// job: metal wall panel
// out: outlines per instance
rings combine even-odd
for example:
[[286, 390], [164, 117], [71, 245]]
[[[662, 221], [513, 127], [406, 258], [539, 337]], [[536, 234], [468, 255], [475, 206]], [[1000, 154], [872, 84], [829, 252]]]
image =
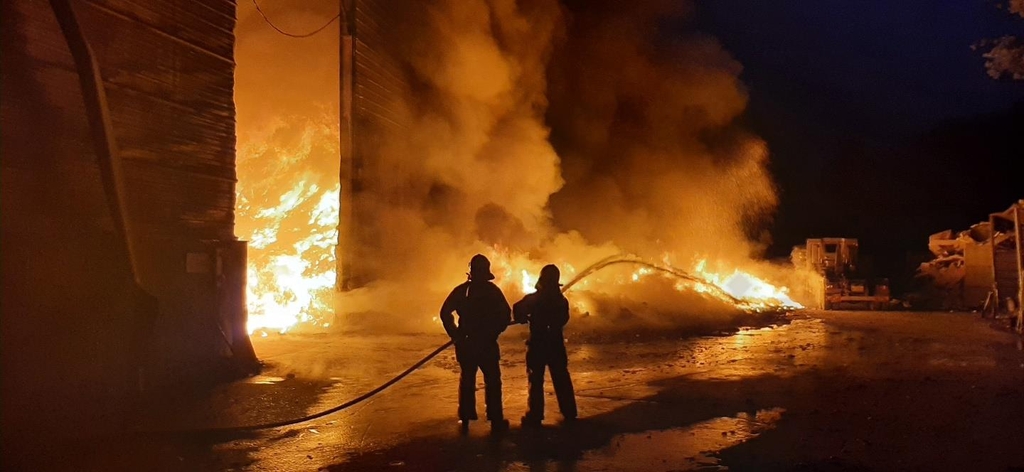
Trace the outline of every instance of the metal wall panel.
[[129, 305], [130, 275], [109, 213], [92, 144], [76, 70], [64, 38], [46, 0], [3, 1], [2, 21], [2, 161], [0, 165], [3, 242], [4, 412], [17, 416], [24, 402], [45, 402], [55, 408], [26, 418], [30, 427], [44, 427], [53, 415], [55, 421], [90, 414], [104, 415], [125, 405], [111, 399], [134, 388], [134, 366], [150, 355], [169, 359], [168, 353], [144, 348], [165, 344], [181, 351], [174, 361], [191, 372], [161, 379], [165, 384], [185, 379], [184, 375], [209, 374], [224, 350], [215, 326], [217, 314], [212, 274], [186, 274], [186, 253], [207, 250], [207, 240], [233, 240], [235, 122], [233, 98], [235, 1], [231, 0], [103, 0], [71, 2], [101, 70], [117, 144], [124, 160], [128, 215], [139, 231], [146, 287], [161, 300], [158, 340], [140, 336], [144, 324]]
[[[397, 11], [407, 11], [411, 2], [405, 1], [355, 0], [350, 12], [351, 58], [349, 70], [343, 70], [341, 74], [350, 74], [351, 80], [350, 96], [343, 98], [343, 106], [347, 104], [351, 119], [351, 155], [342, 157], [343, 179], [341, 244], [345, 246], [339, 250], [340, 287], [345, 289], [358, 287], [373, 279], [372, 271], [359, 261], [365, 261], [378, 240], [373, 209], [359, 202], [369, 195], [379, 198], [388, 198], [379, 191], [390, 170], [379, 167], [380, 155], [388, 137], [403, 133], [409, 128], [410, 119], [405, 100], [410, 94], [408, 76], [396, 48], [401, 30]], [[351, 192], [343, 190], [348, 185]]]
[[[117, 141], [125, 162], [130, 203], [129, 217], [141, 223], [144, 231], [190, 237], [227, 239], [233, 237], [234, 173], [233, 35], [234, 1], [77, 2], [77, 13], [103, 74]], [[67, 111], [67, 116], [84, 116], [76, 75], [63, 38], [45, 1], [18, 2], [23, 17], [19, 29], [25, 36], [26, 54], [35, 67], [30, 72], [51, 103]], [[76, 161], [87, 167], [94, 163], [84, 122], [69, 123], [60, 138], [74, 148], [61, 162]], [[87, 206], [102, 214], [104, 210], [93, 203]], [[33, 103], [12, 103], [12, 106], [33, 106]], [[95, 184], [97, 176], [88, 176]], [[15, 101], [23, 97], [12, 94]]]

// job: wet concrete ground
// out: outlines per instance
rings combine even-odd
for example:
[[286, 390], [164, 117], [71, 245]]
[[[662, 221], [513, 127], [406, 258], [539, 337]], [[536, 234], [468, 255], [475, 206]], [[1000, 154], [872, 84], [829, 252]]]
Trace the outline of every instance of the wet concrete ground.
[[[521, 430], [518, 420], [525, 409], [524, 327], [512, 326], [502, 338], [505, 409], [513, 430], [499, 436], [490, 436], [486, 422], [473, 423], [468, 436], [459, 435], [455, 412], [457, 369], [453, 352], [447, 351], [394, 387], [343, 412], [296, 426], [242, 434], [178, 434], [134, 436], [41, 460], [39, 466], [75, 464], [66, 470], [312, 470], [465, 471], [860, 470], [1024, 470], [1024, 357], [1020, 338], [969, 314], [854, 312], [806, 312], [786, 317], [774, 326], [747, 328], [730, 335], [655, 340], [636, 338], [600, 343], [568, 343], [581, 420], [564, 426], [551, 395], [543, 430]], [[299, 416], [339, 404], [378, 385], [445, 341], [444, 335], [368, 336], [325, 334], [256, 338], [253, 345], [267, 366], [263, 374], [195, 397], [183, 396], [154, 405], [143, 427], [154, 429], [257, 423]]]

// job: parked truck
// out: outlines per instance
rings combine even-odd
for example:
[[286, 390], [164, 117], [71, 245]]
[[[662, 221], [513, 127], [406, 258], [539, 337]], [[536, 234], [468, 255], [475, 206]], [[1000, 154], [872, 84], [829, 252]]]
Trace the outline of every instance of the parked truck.
[[792, 261], [796, 266], [812, 270], [822, 276], [824, 286], [820, 292], [819, 306], [825, 309], [855, 308], [877, 310], [888, 306], [891, 298], [888, 279], [879, 279], [872, 282], [865, 278], [858, 269], [857, 262], [859, 246], [856, 238], [813, 238], [806, 240], [806, 245], [794, 247], [792, 254]]

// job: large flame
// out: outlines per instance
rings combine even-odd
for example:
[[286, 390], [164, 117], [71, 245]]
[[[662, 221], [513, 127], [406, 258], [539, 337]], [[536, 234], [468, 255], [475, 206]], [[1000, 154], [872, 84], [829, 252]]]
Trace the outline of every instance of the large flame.
[[[411, 30], [378, 38], [394, 47], [375, 49], [366, 66], [394, 72], [382, 102], [389, 113], [354, 106], [350, 111], [367, 139], [364, 195], [373, 195], [379, 221], [368, 229], [380, 238], [367, 250], [385, 293], [389, 301], [403, 297], [392, 285], [416, 284], [417, 302], [463, 277], [447, 247], [465, 246], [460, 258], [479, 250], [492, 257], [492, 268], [509, 299], [531, 291], [542, 262], [558, 264], [566, 281], [585, 269], [605, 247], [578, 247], [575, 256], [549, 247], [546, 255], [486, 247], [484, 242], [503, 241], [521, 246], [544, 244], [547, 228], [572, 228], [578, 240], [600, 241], [648, 252], [653, 241], [674, 241], [665, 250], [700, 247], [713, 253], [746, 250], [741, 228], [748, 216], [768, 214], [777, 203], [763, 141], [733, 129], [747, 102], [735, 60], [712, 40], [681, 41], [663, 55], [649, 26], [685, 13], [684, 3], [668, 9], [659, 2], [609, 2], [599, 8], [567, 8], [559, 2], [447, 2], [428, 7], [429, 14]], [[324, 34], [299, 43], [281, 39], [252, 11], [240, 16], [237, 55], [238, 160], [237, 236], [249, 241], [249, 332], [284, 332], [306, 326], [321, 328], [335, 324], [335, 247], [338, 206], [340, 82], [346, 71], [337, 68], [338, 35]], [[670, 264], [698, 278], [660, 284], [706, 295], [747, 310], [797, 305], [742, 256], [732, 264]], [[584, 292], [603, 295], [629, 292], [615, 289], [665, 272], [619, 266], [574, 284], [573, 304], [586, 299]], [[421, 14], [419, 2], [408, 2], [366, 15], [402, 17]], [[342, 313], [362, 311], [365, 292], [345, 294]], [[393, 112], [402, 126], [372, 125]], [[318, 119], [312, 105], [321, 103], [333, 115]], [[722, 239], [705, 246], [690, 234]], [[556, 67], [564, 58], [581, 58], [571, 67]], [[418, 280], [394, 266], [416, 267]], [[604, 104], [630, 104], [627, 114]], [[594, 74], [605, 74], [609, 80], [590, 83]], [[401, 311], [424, 310], [407, 301]], [[386, 54], [396, 52], [380, 65], [373, 57]], [[473, 240], [472, 227], [488, 232]], [[304, 7], [295, 14], [316, 14]]]
[[[274, 331], [283, 333], [299, 326], [328, 328], [333, 320], [332, 300], [336, 279], [335, 263], [338, 217], [338, 186], [325, 191], [301, 181], [295, 187], [281, 196], [279, 206], [254, 210], [242, 203], [245, 213], [266, 225], [251, 235], [248, 289], [249, 333]], [[691, 290], [747, 311], [804, 308], [792, 299], [786, 287], [778, 287], [748, 272], [736, 268], [711, 270], [707, 259], [700, 259], [688, 273], [701, 280], [680, 280], [674, 286], [679, 291]], [[498, 282], [510, 297], [535, 292], [536, 275], [542, 264], [532, 260], [527, 255], [512, 253], [497, 247], [488, 253]], [[571, 289], [600, 290], [602, 286], [629, 284], [660, 273], [648, 267], [638, 267], [626, 277], [616, 275], [585, 280]], [[274, 245], [286, 219], [307, 222], [301, 229], [305, 236], [286, 246], [285, 250], [266, 251]], [[563, 280], [572, 279], [577, 272], [572, 264], [562, 261]], [[586, 300], [576, 300], [573, 308], [580, 312], [589, 312]], [[672, 267], [670, 257], [666, 256], [661, 263]], [[292, 212], [300, 213], [298, 218], [290, 218]]]
[[[318, 155], [336, 159], [336, 148], [331, 145], [336, 132], [331, 126], [307, 126], [297, 140], [286, 140], [291, 146], [251, 143], [241, 148], [237, 202], [237, 225], [239, 236], [249, 241], [249, 258], [247, 294], [249, 333], [285, 332], [300, 328], [325, 329], [333, 324], [335, 311], [336, 257], [339, 217], [339, 186], [336, 173], [297, 169], [316, 169], [323, 166], [309, 165]], [[747, 311], [802, 308], [789, 294], [788, 288], [776, 286], [751, 273], [721, 262], [713, 264], [703, 257], [683, 271], [699, 280], [678, 280], [674, 286], [678, 291], [691, 290]], [[536, 275], [544, 263], [532, 259], [528, 253], [494, 247], [486, 251], [499, 284], [511, 299], [535, 291]], [[598, 273], [573, 286], [572, 290], [600, 292], [663, 273], [648, 267], [640, 267], [628, 272]], [[563, 282], [572, 279], [578, 272], [572, 261], [554, 261], [561, 269]], [[578, 312], [590, 312], [586, 297], [571, 297]], [[680, 268], [669, 254], [656, 264]]]
[[[804, 308], [801, 304], [795, 301], [790, 297], [788, 287], [777, 287], [748, 272], [735, 268], [730, 271], [715, 272], [708, 269], [708, 259], [700, 259], [694, 266], [691, 273], [703, 279], [707, 285], [692, 284], [693, 289], [727, 302], [736, 304], [739, 308], [749, 311], [758, 311], [776, 309], [795, 309]], [[731, 300], [727, 297], [721, 296], [723, 292], [736, 300]], [[678, 284], [677, 289], [688, 287], [684, 284]], [[708, 286], [713, 286], [719, 290], [708, 290]]]
[[239, 237], [248, 240], [247, 297], [249, 333], [285, 332], [299, 327], [328, 328], [333, 320], [333, 298], [336, 281], [336, 253], [340, 207], [337, 165], [324, 165], [337, 158], [337, 129], [330, 115], [318, 120], [299, 120], [291, 126], [284, 125], [268, 131], [258, 139], [252, 138], [239, 149], [238, 162], [239, 182], [236, 203], [236, 227]]
[[[250, 262], [247, 272], [248, 328], [250, 333], [260, 329], [284, 332], [300, 324], [330, 327], [329, 315], [333, 307], [330, 302], [336, 282], [335, 250], [337, 243], [339, 215], [339, 186], [322, 192], [316, 185], [307, 186], [301, 181], [294, 189], [281, 197], [281, 206], [257, 211], [256, 218], [266, 220], [270, 225], [250, 240]], [[292, 244], [283, 252], [262, 252], [276, 241], [277, 232], [281, 230], [281, 222], [299, 205], [308, 206], [308, 226], [303, 228], [308, 234]]]
[[[248, 291], [249, 333], [285, 332], [300, 326], [328, 328], [333, 320], [332, 300], [336, 279], [335, 258], [338, 218], [338, 186], [325, 190], [300, 180], [295, 186], [280, 196], [278, 205], [254, 210], [240, 194], [240, 214], [261, 223], [261, 227], [251, 234]], [[716, 264], [717, 271], [711, 270], [707, 258], [698, 260], [688, 272], [701, 281], [681, 280], [674, 285], [678, 291], [691, 290], [747, 311], [802, 308], [801, 304], [792, 299], [787, 288], [776, 286], [750, 273], [737, 268], [723, 269], [724, 264]], [[498, 282], [510, 297], [535, 292], [536, 275], [543, 264], [522, 254], [495, 247], [488, 254]], [[603, 286], [629, 284], [660, 273], [648, 267], [638, 267], [626, 277], [620, 275], [596, 276], [571, 288], [597, 291]], [[290, 232], [299, 231], [306, 235], [283, 247], [277, 244], [285, 220], [306, 223]], [[571, 263], [561, 261], [563, 281], [574, 277], [577, 271]], [[589, 311], [585, 300], [576, 300], [573, 308], [581, 312]], [[672, 267], [671, 257], [665, 256], [660, 263]]]
[[[677, 280], [675, 289], [681, 291], [693, 291], [749, 312], [773, 310], [800, 309], [805, 307], [792, 298], [788, 288], [777, 286], [749, 272], [722, 262], [715, 263], [712, 271], [708, 258], [698, 258], [690, 269], [681, 271], [698, 280]], [[542, 263], [530, 259], [527, 255], [512, 253], [497, 247], [489, 253], [499, 284], [511, 295], [531, 293], [535, 290], [534, 285]], [[646, 266], [640, 266], [624, 277], [620, 272], [607, 275], [598, 273], [571, 287], [569, 291], [578, 290], [597, 291], [640, 281], [646, 277], [654, 275], [669, 277], [673, 276]], [[562, 269], [562, 281], [572, 279], [578, 273], [572, 263], [560, 261], [556, 264]], [[656, 265], [673, 269], [677, 267], [671, 255], [665, 254]], [[586, 312], [584, 301], [577, 304], [578, 311]]]

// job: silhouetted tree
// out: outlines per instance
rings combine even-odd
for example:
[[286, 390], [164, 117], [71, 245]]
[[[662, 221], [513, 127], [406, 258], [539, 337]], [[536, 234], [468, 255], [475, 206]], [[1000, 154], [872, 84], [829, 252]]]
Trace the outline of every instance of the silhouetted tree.
[[[987, 49], [983, 56], [986, 60], [985, 66], [989, 76], [995, 79], [1000, 79], [1006, 76], [1013, 80], [1024, 80], [1024, 38], [1011, 35], [1005, 35], [999, 38], [984, 40], [975, 45], [975, 49]], [[1008, 0], [1006, 7], [1009, 13], [1024, 18], [1024, 0]]]

